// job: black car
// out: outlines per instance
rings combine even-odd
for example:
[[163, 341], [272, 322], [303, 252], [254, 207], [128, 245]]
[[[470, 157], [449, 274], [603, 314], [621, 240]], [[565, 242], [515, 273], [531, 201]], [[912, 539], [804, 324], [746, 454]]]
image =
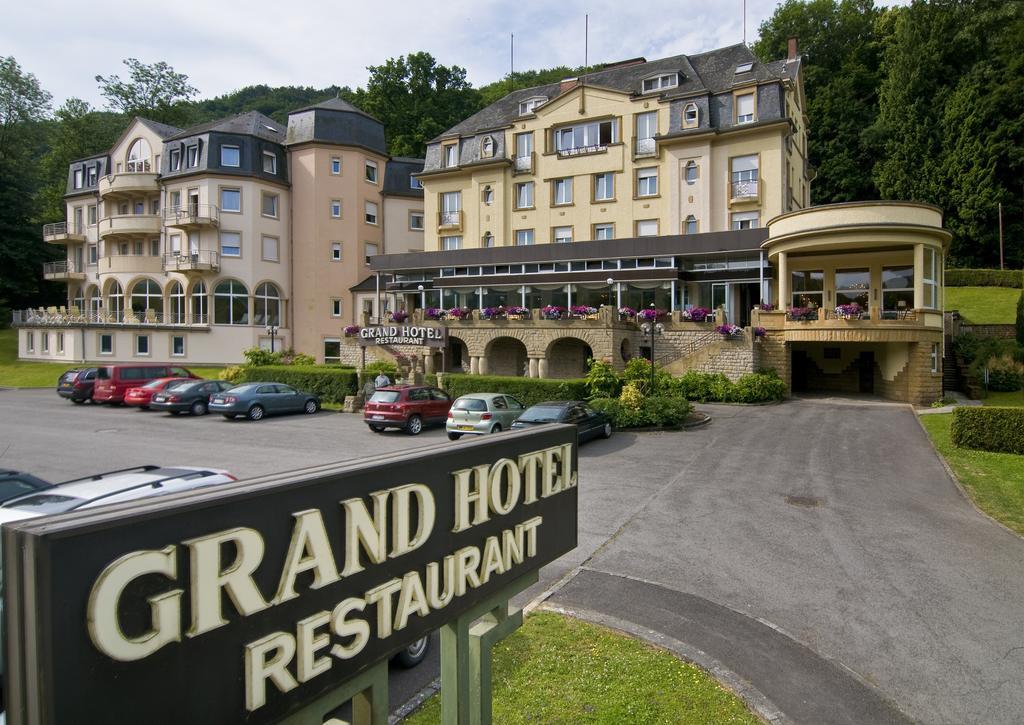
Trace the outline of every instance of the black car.
[[62, 397], [69, 399], [76, 404], [81, 404], [88, 400], [92, 400], [94, 386], [97, 374], [97, 368], [93, 367], [71, 369], [62, 374], [58, 380], [57, 387], [57, 393]]
[[0, 503], [22, 495], [36, 492], [44, 489], [51, 488], [53, 484], [30, 474], [7, 469], [0, 469]]
[[612, 434], [611, 420], [602, 412], [596, 411], [582, 401], [548, 401], [539, 403], [527, 409], [512, 425], [513, 430], [525, 428], [540, 424], [555, 423], [576, 424], [578, 431], [578, 438], [581, 443], [596, 437], [610, 438]]
[[210, 396], [230, 389], [236, 385], [232, 382], [219, 380], [198, 380], [177, 383], [153, 395], [149, 405], [151, 410], [169, 412], [172, 416], [184, 412], [188, 412], [196, 416], [205, 415], [208, 411], [208, 405]]

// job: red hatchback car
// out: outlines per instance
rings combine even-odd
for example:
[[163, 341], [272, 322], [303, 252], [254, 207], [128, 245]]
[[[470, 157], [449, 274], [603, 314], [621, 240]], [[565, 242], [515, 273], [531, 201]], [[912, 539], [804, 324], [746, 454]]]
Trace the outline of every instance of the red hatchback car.
[[176, 377], [170, 377], [156, 379], [141, 386], [128, 388], [125, 394], [124, 401], [125, 405], [137, 406], [144, 410], [148, 410], [152, 399], [153, 395], [170, 387], [177, 383], [190, 381], [192, 378]]
[[364, 407], [364, 421], [372, 431], [379, 433], [388, 428], [401, 428], [411, 435], [418, 435], [426, 424], [444, 424], [453, 401], [449, 395], [440, 389], [427, 386], [405, 385], [394, 385], [378, 388]]

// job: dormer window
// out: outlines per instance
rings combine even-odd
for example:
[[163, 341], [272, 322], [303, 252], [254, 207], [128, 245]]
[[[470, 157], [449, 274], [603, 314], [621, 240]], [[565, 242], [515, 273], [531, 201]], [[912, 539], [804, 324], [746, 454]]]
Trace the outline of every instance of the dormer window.
[[679, 86], [679, 73], [669, 73], [642, 80], [642, 91], [644, 94]]
[[529, 114], [534, 112], [536, 108], [544, 104], [548, 99], [547, 97], [540, 96], [527, 99], [519, 103], [519, 115], [521, 116]]
[[693, 128], [699, 126], [699, 113], [697, 105], [693, 103], [690, 103], [685, 106], [683, 114], [683, 128]]
[[745, 73], [751, 71], [753, 66], [753, 62], [746, 62], [736, 66], [735, 73], [738, 74]]
[[494, 154], [494, 139], [490, 136], [486, 136], [482, 139], [481, 146], [481, 158], [491, 158]]
[[74, 172], [73, 188], [78, 189], [82, 188], [83, 184], [83, 170], [80, 168], [76, 168]]
[[736, 124], [753, 123], [756, 119], [754, 92], [740, 94], [735, 96], [736, 110], [736, 115], [735, 120]]
[[410, 188], [413, 189], [422, 190], [423, 186], [421, 182], [418, 178], [414, 176], [410, 176]]
[[91, 186], [95, 186], [97, 184], [98, 176], [98, 166], [93, 165], [87, 168], [87, 185]]
[[444, 168], [450, 168], [458, 166], [458, 144], [451, 144], [443, 147]]
[[140, 173], [149, 172], [150, 168], [150, 161], [151, 153], [149, 144], [146, 140], [139, 138], [130, 147], [126, 161], [126, 169], [128, 173]]

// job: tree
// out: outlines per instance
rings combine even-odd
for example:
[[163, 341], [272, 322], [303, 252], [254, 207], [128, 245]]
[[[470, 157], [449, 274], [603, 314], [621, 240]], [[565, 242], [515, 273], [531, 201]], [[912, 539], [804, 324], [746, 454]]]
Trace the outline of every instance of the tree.
[[1023, 289], [1018, 299], [1016, 310], [1015, 331], [1017, 343], [1024, 348], [1024, 291]]
[[19, 146], [20, 135], [34, 123], [42, 119], [49, 110], [51, 95], [41, 88], [34, 74], [22, 72], [21, 67], [13, 57], [2, 57], [0, 61], [0, 161], [20, 155], [25, 150]]
[[457, 66], [448, 67], [438, 64], [433, 56], [425, 51], [408, 55], [390, 59], [382, 66], [369, 66], [370, 76], [366, 88], [356, 91], [355, 103], [363, 110], [383, 123], [387, 132], [389, 152], [394, 155], [423, 156], [428, 141], [480, 109], [480, 94], [467, 82], [465, 69]]
[[190, 117], [187, 102], [198, 94], [198, 90], [189, 84], [187, 75], [175, 72], [173, 68], [163, 61], [146, 65], [133, 57], [123, 61], [130, 71], [130, 81], [124, 82], [116, 74], [106, 77], [99, 75], [95, 76], [101, 92], [113, 110], [131, 116], [138, 115], [166, 123], [182, 123]]

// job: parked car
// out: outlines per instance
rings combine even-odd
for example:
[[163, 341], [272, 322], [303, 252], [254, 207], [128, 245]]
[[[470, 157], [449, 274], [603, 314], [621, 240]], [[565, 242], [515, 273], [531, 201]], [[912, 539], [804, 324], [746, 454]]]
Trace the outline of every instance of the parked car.
[[92, 401], [101, 403], [105, 402], [115, 405], [122, 403], [127, 390], [132, 387], [138, 387], [157, 379], [172, 377], [197, 379], [197, 377], [184, 367], [161, 364], [141, 364], [137, 365], [114, 365], [98, 367]]
[[417, 435], [422, 431], [425, 425], [445, 423], [453, 401], [449, 395], [440, 389], [419, 385], [392, 385], [377, 389], [364, 407], [364, 421], [372, 431], [379, 433], [388, 428], [401, 428], [411, 435]]
[[186, 466], [174, 467], [163, 467], [155, 465], [143, 465], [72, 480], [57, 484], [10, 499], [0, 504], [0, 524], [15, 520], [122, 502], [146, 497], [170, 494], [238, 480], [227, 471]]
[[510, 429], [513, 423], [525, 411], [525, 406], [514, 397], [498, 393], [475, 393], [462, 396], [455, 400], [448, 414], [446, 428], [449, 439], [456, 440], [465, 435], [479, 435], [499, 432]]
[[255, 421], [269, 415], [304, 412], [312, 415], [320, 410], [320, 398], [314, 394], [297, 390], [289, 385], [270, 382], [253, 382], [236, 386], [226, 391], [212, 395], [207, 408], [212, 412], [220, 413], [228, 420], [242, 414]]
[[175, 387], [178, 384], [192, 380], [192, 378], [172, 377], [167, 378], [160, 378], [149, 382], [142, 386], [128, 388], [125, 394], [124, 401], [126, 405], [136, 406], [143, 410], [148, 410], [153, 396], [158, 392]]
[[7, 469], [0, 469], [0, 503], [28, 493], [50, 488], [54, 484], [30, 474]]
[[612, 426], [609, 418], [602, 412], [596, 411], [581, 401], [545, 401], [530, 407], [513, 423], [512, 429], [522, 429], [542, 424], [555, 423], [576, 424], [578, 432], [578, 438], [581, 443], [595, 437], [611, 438]]
[[81, 404], [88, 400], [92, 400], [97, 371], [95, 367], [70, 369], [61, 375], [57, 384], [57, 394], [76, 404]]
[[154, 393], [149, 406], [152, 410], [169, 412], [172, 416], [184, 412], [188, 412], [195, 416], [205, 415], [208, 411], [209, 398], [215, 394], [223, 392], [236, 386], [233, 382], [218, 380], [203, 380], [193, 381], [189, 380], [177, 384], [170, 388]]

